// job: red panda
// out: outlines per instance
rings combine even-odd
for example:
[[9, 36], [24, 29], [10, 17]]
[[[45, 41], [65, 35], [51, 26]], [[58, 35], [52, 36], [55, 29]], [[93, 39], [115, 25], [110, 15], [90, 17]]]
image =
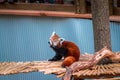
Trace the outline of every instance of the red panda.
[[78, 61], [80, 56], [80, 51], [77, 45], [74, 43], [70, 41], [68, 41], [60, 37], [54, 32], [53, 32], [50, 38], [48, 43], [49, 43], [51, 48], [55, 51], [56, 54], [55, 55], [52, 59], [49, 59], [49, 61], [55, 61], [63, 59], [61, 58], [64, 57], [64, 59], [62, 63], [62, 67], [70, 66], [70, 65], [76, 61]]

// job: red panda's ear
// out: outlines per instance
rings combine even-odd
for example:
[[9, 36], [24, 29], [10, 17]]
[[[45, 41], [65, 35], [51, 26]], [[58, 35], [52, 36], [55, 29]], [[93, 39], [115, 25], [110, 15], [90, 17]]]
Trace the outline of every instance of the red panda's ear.
[[52, 39], [53, 40], [61, 38], [54, 32], [53, 32], [50, 38], [50, 41]]
[[51, 34], [50, 39], [52, 39], [55, 35], [57, 33], [53, 32], [52, 31], [52, 36]]
[[57, 32], [53, 32], [52, 35], [55, 35], [56, 33]]
[[51, 37], [58, 35], [54, 32], [53, 32], [50, 38], [53, 38]]

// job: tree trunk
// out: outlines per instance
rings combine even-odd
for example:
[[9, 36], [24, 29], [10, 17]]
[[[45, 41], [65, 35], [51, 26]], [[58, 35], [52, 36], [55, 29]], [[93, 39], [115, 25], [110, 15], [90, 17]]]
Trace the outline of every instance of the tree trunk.
[[106, 46], [110, 49], [111, 49], [111, 45], [110, 32], [109, 17], [109, 5], [108, 0], [91, 0], [92, 2], [92, 11], [93, 25], [94, 33], [94, 37], [95, 51], [99, 51], [101, 49], [105, 46]]

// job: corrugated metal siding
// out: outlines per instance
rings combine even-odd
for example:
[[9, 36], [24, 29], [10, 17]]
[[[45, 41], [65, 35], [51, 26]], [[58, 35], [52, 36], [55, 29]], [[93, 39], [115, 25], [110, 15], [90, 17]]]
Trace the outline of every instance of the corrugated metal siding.
[[116, 52], [116, 51], [120, 51], [120, 23], [112, 22], [111, 21], [110, 27], [111, 25], [110, 29], [111, 27], [111, 40], [112, 46], [112, 50]]
[[[52, 32], [54, 31], [62, 37], [66, 39], [74, 42], [80, 47], [81, 53], [87, 52], [92, 53], [94, 53], [94, 45], [93, 34], [92, 21], [87, 19], [82, 19], [66, 18], [48, 17], [36, 17], [18, 16], [0, 16], [0, 61], [31, 61], [46, 60], [50, 58], [54, 55], [54, 52], [49, 47], [48, 43], [49, 37], [50, 37]], [[0, 76], [0, 80], [38, 80], [36, 79], [43, 80], [60, 80], [55, 77], [56, 76], [46, 75], [44, 76], [43, 74], [34, 72], [35, 73], [21, 74], [4, 76]], [[113, 49], [115, 51], [120, 51], [120, 42], [119, 44], [120, 38], [119, 34], [120, 30], [120, 23], [111, 23], [111, 34]]]
[[[46, 60], [55, 54], [54, 53], [49, 47], [48, 42], [48, 41], [53, 31], [54, 31], [62, 37], [63, 37], [67, 40], [69, 40], [75, 42], [80, 48], [82, 53], [84, 52], [88, 52], [92, 53], [94, 52], [93, 45], [93, 36], [92, 25], [90, 20], [78, 19], [61, 18], [43, 17], [34, 17], [16, 16], [0, 16], [0, 50], [0, 57], [1, 61], [23, 61], [42, 60]], [[40, 57], [43, 56], [45, 57]]]

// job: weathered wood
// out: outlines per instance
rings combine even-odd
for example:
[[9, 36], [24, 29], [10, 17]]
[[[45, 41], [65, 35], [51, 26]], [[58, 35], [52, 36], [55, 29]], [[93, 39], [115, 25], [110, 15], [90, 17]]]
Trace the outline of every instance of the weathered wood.
[[[104, 74], [106, 74], [108, 76], [113, 75], [111, 76], [115, 76], [120, 75], [119, 72], [120, 74], [120, 70], [118, 70], [116, 71], [118, 72], [113, 72], [114, 70], [112, 70], [111, 71], [111, 66], [106, 65], [106, 64], [117, 63], [119, 64], [120, 62], [120, 52], [119, 54], [117, 53], [113, 53], [112, 51], [105, 47], [105, 48], [102, 49], [95, 53], [91, 60], [90, 60], [83, 62], [76, 62], [74, 63], [66, 69], [66, 72], [63, 78], [63, 80], [70, 80], [72, 75], [73, 74], [77, 72], [80, 72], [79, 76], [83, 76], [85, 77], [86, 75], [90, 75], [87, 73], [92, 72], [88, 70], [95, 70], [92, 75], [93, 75], [95, 76], [93, 77], [98, 77], [98, 79], [101, 75], [102, 77], [106, 76]], [[102, 68], [99, 66], [100, 65], [104, 65], [104, 67], [102, 66]], [[100, 69], [104, 69], [103, 68], [105, 68], [104, 71], [104, 72], [103, 74], [103, 70]], [[117, 69], [119, 68], [117, 67], [113, 69], [115, 69], [115, 70]], [[89, 76], [87, 77], [91, 77], [91, 75]], [[118, 74], [113, 74], [116, 73]], [[84, 69], [84, 73], [83, 71]]]
[[[87, 0], [87, 1], [89, 1], [86, 3], [86, 0], [81, 0], [75, 0], [75, 5], [69, 4], [52, 4], [38, 3], [40, 4], [34, 3], [20, 3], [10, 4], [6, 3], [4, 4], [0, 4], [0, 9], [4, 9], [9, 10], [11, 9], [16, 10], [32, 10], [47, 11], [61, 11], [68, 12], [83, 13], [91, 13], [91, 2], [90, 4], [91, 0]], [[111, 14], [116, 15], [120, 15], [119, 11], [120, 13], [119, 7], [117, 7], [118, 4], [119, 6], [119, 0], [118, 3], [117, 2], [115, 7], [113, 4], [113, 0], [109, 0], [109, 5], [110, 15], [113, 15]], [[87, 4], [88, 3], [89, 2], [89, 4]]]
[[[34, 61], [32, 62], [0, 62], [0, 75], [4, 75], [13, 74], [21, 73], [36, 72], [34, 71], [39, 72], [43, 72], [45, 74], [54, 74], [59, 78], [63, 76], [64, 76], [64, 75], [66, 71], [66, 69], [61, 67], [62, 61], [52, 61], [54, 62], [46, 61]], [[80, 71], [73, 73], [73, 75], [75, 79], [75, 80], [78, 79], [76, 80], [87, 78], [96, 78], [110, 76], [119, 76], [120, 74], [120, 63], [114, 63], [116, 64], [102, 65], [98, 65], [91, 67], [91, 69], [80, 70]], [[89, 54], [82, 54], [80, 60], [81, 64], [85, 64], [86, 59], [87, 60], [90, 60], [93, 55]], [[118, 55], [120, 54], [120, 53], [115, 53]]]
[[35, 10], [48, 11], [58, 11], [71, 12], [75, 12], [74, 5], [66, 4], [68, 5], [62, 4], [44, 4], [30, 3], [21, 3], [9, 4], [5, 3], [7, 4], [0, 4], [0, 9], [6, 9], [10, 10], [8, 9], [19, 10]]
[[86, 4], [85, 0], [75, 0], [75, 11], [77, 14], [81, 14], [86, 13]]
[[[58, 75], [57, 77], [61, 77], [63, 76], [65, 72], [65, 68], [60, 68], [56, 66], [56, 68], [54, 68], [54, 66], [53, 67], [52, 69], [52, 66], [51, 67], [51, 68], [47, 67], [46, 69], [46, 65], [49, 65], [47, 66], [51, 65], [53, 65], [52, 64], [51, 62], [45, 62], [45, 64], [42, 63], [44, 62], [26, 62], [20, 63], [22, 62], [15, 63], [17, 62], [11, 63], [10, 62], [6, 64], [10, 65], [4, 70], [3, 71], [2, 73], [0, 70], [0, 74], [3, 75], [12, 74], [27, 72], [39, 71], [36, 69], [40, 69], [41, 70], [40, 72], [44, 72], [44, 74], [53, 74], [51, 73]], [[120, 75], [120, 65], [119, 63], [117, 64], [101, 65], [98, 66], [98, 65], [95, 66], [90, 69], [82, 70], [73, 74], [73, 75], [76, 79], [89, 78], [93, 78], [101, 76], [105, 77], [106, 75], [109, 76], [116, 76]], [[39, 66], [43, 66], [43, 64], [45, 69], [41, 69], [39, 67]], [[61, 72], [60, 71], [64, 72], [61, 74], [56, 74], [57, 72]], [[27, 65], [28, 63], [32, 64], [28, 66]], [[17, 66], [12, 68], [12, 66], [15, 66], [15, 65]], [[24, 66], [24, 68], [19, 68], [23, 66]], [[53, 64], [54, 65], [56, 63], [56, 62], [54, 63], [53, 61]], [[62, 62], [57, 62], [59, 64], [60, 63]], [[36, 66], [37, 67], [32, 67], [32, 66]], [[8, 72], [7, 69], [10, 69]], [[26, 64], [26, 68], [25, 66]], [[3, 65], [2, 67], [4, 67]], [[11, 66], [11, 70], [10, 68]]]
[[[92, 70], [88, 69], [86, 70], [82, 70], [78, 72], [74, 73], [73, 74], [74, 77], [79, 78], [83, 78], [84, 80], [85, 77], [88, 78], [103, 77], [104, 77], [108, 76], [106, 77], [112, 76], [110, 77], [119, 76], [120, 74], [120, 68], [114, 65], [116, 65], [116, 64], [111, 64], [107, 65], [101, 65], [97, 66], [96, 70], [95, 68], [92, 68]], [[118, 63], [117, 66], [118, 65], [119, 65]], [[111, 66], [112, 66], [112, 67], [111, 68]], [[119, 69], [118, 70], [118, 68], [119, 68]], [[116, 69], [117, 69], [117, 70], [116, 71]]]

